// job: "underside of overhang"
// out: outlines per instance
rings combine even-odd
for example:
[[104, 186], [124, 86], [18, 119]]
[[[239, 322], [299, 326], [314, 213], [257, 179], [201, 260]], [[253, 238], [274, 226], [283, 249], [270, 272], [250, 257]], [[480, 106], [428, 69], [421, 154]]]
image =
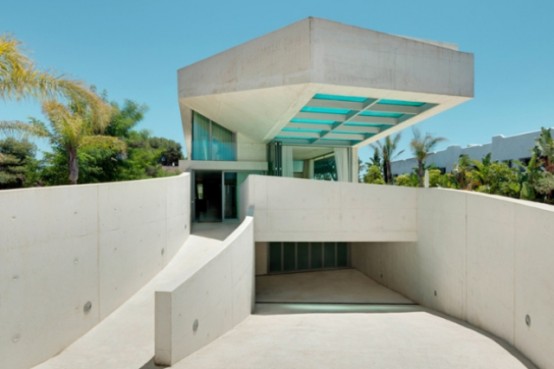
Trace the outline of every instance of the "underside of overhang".
[[324, 84], [309, 83], [251, 90], [187, 98], [181, 98], [180, 103], [191, 109], [196, 111], [232, 131], [241, 133], [258, 142], [267, 142], [277, 140], [289, 145], [329, 147], [356, 147], [368, 144], [466, 101], [466, 97], [429, 94], [416, 92], [383, 90], [348, 86], [339, 86]]

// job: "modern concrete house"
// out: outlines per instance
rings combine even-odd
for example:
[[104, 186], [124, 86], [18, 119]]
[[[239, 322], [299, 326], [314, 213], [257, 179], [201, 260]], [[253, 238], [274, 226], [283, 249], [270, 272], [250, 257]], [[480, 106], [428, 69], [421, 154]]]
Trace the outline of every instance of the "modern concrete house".
[[[152, 369], [162, 367], [178, 369], [221, 368], [451, 368], [554, 369], [554, 251], [553, 206], [463, 191], [350, 183], [357, 172], [356, 148], [463, 102], [473, 96], [473, 57], [445, 44], [409, 39], [310, 18], [179, 70], [179, 100], [190, 159], [180, 164], [190, 173], [152, 180], [0, 191], [0, 368], [21, 369]], [[316, 181], [317, 176], [334, 175], [339, 181]]]
[[[524, 162], [528, 161], [532, 155], [532, 151], [536, 141], [540, 134], [540, 131], [534, 131], [506, 137], [501, 135], [492, 137], [491, 143], [479, 145], [474, 145], [464, 148], [457, 146], [449, 146], [447, 149], [430, 154], [426, 160], [427, 165], [431, 165], [446, 172], [452, 171], [458, 162], [460, 156], [465, 155], [474, 160], [480, 160], [490, 152], [492, 161], [510, 162], [517, 160]], [[398, 175], [406, 173], [412, 173], [417, 166], [417, 161], [414, 157], [407, 159], [394, 161], [390, 164], [393, 175]]]
[[248, 174], [267, 174], [273, 176], [304, 178], [332, 178], [339, 181], [356, 182], [358, 177], [358, 148], [431, 117], [472, 98], [474, 93], [473, 54], [459, 51], [455, 45], [419, 40], [391, 35], [316, 18], [308, 18], [180, 69], [178, 73], [179, 101], [187, 149], [187, 160], [181, 163], [181, 168], [193, 175], [193, 221], [219, 221], [238, 218], [238, 188]]

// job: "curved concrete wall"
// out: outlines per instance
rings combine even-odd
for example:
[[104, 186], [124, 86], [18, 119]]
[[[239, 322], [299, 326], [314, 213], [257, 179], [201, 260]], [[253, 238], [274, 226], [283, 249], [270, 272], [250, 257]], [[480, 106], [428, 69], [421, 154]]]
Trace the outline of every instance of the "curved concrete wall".
[[[352, 262], [354, 266], [374, 279], [420, 303], [466, 321], [503, 339], [515, 347], [541, 368], [554, 368], [554, 239], [552, 227], [554, 223], [554, 207], [545, 205], [499, 197], [459, 191], [434, 189], [420, 189], [418, 193], [418, 242], [411, 242], [352, 244]], [[529, 326], [525, 321], [529, 315]]]
[[191, 260], [191, 266], [183, 270], [183, 274], [179, 280], [156, 292], [155, 307], [155, 363], [163, 365], [172, 365], [202, 347], [216, 339], [239, 323], [249, 315], [253, 308], [254, 290], [254, 229], [252, 217], [246, 217], [240, 226], [218, 246], [212, 248], [202, 255], [202, 260]]
[[13, 369], [28, 368], [56, 354], [108, 315], [148, 281], [167, 264], [189, 235], [190, 175], [181, 176], [141, 181], [0, 191], [0, 367]]

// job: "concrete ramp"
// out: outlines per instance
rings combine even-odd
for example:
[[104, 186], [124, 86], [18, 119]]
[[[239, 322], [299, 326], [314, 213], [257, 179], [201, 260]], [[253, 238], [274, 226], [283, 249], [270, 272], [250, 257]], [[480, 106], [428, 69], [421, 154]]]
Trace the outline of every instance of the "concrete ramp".
[[219, 252], [223, 243], [215, 239], [191, 235], [171, 262], [155, 277], [145, 286], [112, 314], [79, 339], [56, 356], [35, 367], [35, 369], [97, 369], [102, 368], [133, 369], [146, 368], [154, 355], [154, 292], [160, 288], [177, 279], [181, 276], [184, 270], [194, 270], [200, 268], [203, 262]]
[[374, 281], [355, 269], [344, 269], [340, 270], [333, 270], [272, 275], [260, 276], [256, 277], [256, 303], [320, 303], [343, 304], [413, 304], [413, 302], [396, 292], [389, 289]]

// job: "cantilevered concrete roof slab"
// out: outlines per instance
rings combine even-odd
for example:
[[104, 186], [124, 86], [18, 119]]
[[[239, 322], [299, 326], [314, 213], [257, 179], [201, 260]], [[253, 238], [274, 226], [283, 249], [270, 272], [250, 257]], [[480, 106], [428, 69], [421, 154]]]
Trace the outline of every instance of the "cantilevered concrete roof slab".
[[[473, 54], [459, 51], [452, 45], [391, 35], [316, 18], [308, 18], [181, 69], [178, 73], [180, 107], [182, 111], [195, 110], [233, 131], [240, 132], [254, 140], [266, 142], [276, 139], [291, 144], [323, 146], [358, 146], [367, 144], [457, 105], [473, 97], [474, 93]], [[191, 115], [183, 114], [188, 120]]]

